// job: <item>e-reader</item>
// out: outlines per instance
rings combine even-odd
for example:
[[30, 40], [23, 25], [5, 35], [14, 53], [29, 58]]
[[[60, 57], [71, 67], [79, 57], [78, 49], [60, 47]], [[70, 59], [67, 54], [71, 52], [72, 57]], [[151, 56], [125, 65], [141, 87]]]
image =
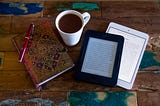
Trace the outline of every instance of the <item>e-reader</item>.
[[108, 27], [106, 31], [106, 33], [109, 33], [117, 35], [117, 34], [120, 35], [124, 37], [124, 45], [123, 49], [121, 62], [117, 85], [127, 89], [131, 89], [135, 80], [139, 67], [144, 52], [149, 38], [149, 35], [140, 31], [124, 26], [113, 22], [111, 22]]
[[84, 37], [83, 45], [82, 45], [80, 54], [77, 67], [77, 71], [75, 75], [75, 76], [77, 79], [95, 83], [100, 84], [111, 86], [116, 86], [118, 77], [121, 58], [123, 48], [124, 38], [121, 36], [116, 35], [112, 34], [107, 34], [104, 32], [99, 32], [91, 30], [87, 30]]

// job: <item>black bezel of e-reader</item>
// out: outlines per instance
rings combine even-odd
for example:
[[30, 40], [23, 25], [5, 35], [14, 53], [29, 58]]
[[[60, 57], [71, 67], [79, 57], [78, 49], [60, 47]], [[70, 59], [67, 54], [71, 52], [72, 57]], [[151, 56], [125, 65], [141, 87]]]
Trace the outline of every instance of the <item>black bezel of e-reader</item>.
[[[77, 69], [76, 74], [75, 72], [75, 77], [76, 79], [85, 81], [95, 83], [104, 85], [114, 87], [112, 86], [116, 86], [118, 78], [119, 71], [121, 59], [122, 52], [123, 48], [124, 38], [122, 36], [118, 35], [111, 34], [107, 33], [99, 32], [91, 30], [87, 30], [85, 34], [84, 39], [81, 50], [80, 55], [78, 60]], [[114, 63], [113, 68], [112, 75], [111, 79], [110, 77], [106, 77], [93, 74], [82, 72], [82, 67], [86, 51], [88, 44], [88, 42], [90, 38], [93, 38], [106, 40], [110, 41], [117, 42], [117, 47]]]

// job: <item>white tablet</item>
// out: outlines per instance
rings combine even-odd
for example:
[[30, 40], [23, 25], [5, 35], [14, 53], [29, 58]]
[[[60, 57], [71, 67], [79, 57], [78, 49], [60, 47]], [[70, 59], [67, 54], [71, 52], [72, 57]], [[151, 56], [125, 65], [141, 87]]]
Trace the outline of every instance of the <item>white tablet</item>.
[[122, 59], [121, 60], [119, 73], [118, 78], [117, 85], [122, 87], [126, 89], [131, 89], [135, 80], [136, 75], [138, 71], [141, 60], [143, 56], [143, 54], [145, 50], [149, 37], [149, 35], [147, 34], [136, 30], [119, 24], [112, 22], [111, 22], [108, 27], [106, 31], [106, 33], [109, 33], [123, 36], [124, 38], [124, 43], [122, 55]]

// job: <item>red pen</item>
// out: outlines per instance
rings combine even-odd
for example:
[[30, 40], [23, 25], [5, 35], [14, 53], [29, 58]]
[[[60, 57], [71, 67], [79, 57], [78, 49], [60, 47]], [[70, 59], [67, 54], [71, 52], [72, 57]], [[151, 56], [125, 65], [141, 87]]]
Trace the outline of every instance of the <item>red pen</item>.
[[20, 54], [20, 57], [19, 62], [22, 62], [23, 58], [27, 48], [29, 41], [34, 29], [34, 24], [33, 23], [31, 24], [30, 25], [26, 34], [25, 38], [24, 39], [24, 43], [23, 48]]

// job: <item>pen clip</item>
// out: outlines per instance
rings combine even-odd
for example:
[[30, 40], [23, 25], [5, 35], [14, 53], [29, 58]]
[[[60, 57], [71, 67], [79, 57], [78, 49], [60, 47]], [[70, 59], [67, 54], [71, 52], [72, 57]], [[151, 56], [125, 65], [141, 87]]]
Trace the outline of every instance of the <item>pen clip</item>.
[[21, 51], [19, 62], [22, 62], [23, 59], [27, 48], [28, 48], [29, 43], [32, 38], [30, 37], [33, 36], [33, 29], [34, 31], [33, 27], [34, 29], [34, 24], [32, 24], [34, 23], [30, 24], [29, 28], [26, 34], [25, 38], [24, 42], [25, 41], [23, 45], [23, 49]]
[[30, 41], [31, 39], [32, 41], [33, 37], [34, 25], [31, 30]]

